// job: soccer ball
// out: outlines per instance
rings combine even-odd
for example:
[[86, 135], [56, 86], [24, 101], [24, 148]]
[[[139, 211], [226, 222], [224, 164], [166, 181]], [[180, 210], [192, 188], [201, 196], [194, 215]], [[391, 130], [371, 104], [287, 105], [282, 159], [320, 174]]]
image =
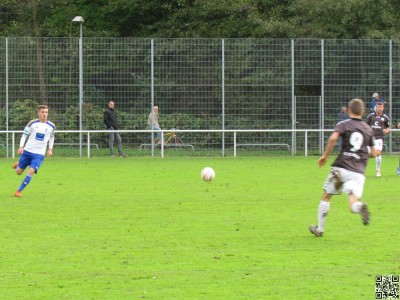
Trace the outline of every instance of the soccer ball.
[[210, 167], [205, 167], [201, 172], [201, 178], [205, 181], [212, 181], [215, 177], [215, 171]]

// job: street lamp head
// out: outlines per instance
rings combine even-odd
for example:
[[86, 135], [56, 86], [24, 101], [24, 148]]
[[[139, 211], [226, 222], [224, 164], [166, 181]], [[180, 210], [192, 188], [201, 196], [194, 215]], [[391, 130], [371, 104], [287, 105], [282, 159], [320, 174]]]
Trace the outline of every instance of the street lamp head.
[[84, 21], [83, 17], [79, 16], [76, 16], [72, 21], [72, 22], [76, 22], [83, 23]]

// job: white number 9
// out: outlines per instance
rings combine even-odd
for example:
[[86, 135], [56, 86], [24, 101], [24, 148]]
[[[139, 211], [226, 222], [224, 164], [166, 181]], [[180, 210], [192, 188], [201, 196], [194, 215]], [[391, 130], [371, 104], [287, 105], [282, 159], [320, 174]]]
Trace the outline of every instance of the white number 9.
[[351, 134], [350, 139], [350, 143], [353, 147], [349, 150], [354, 152], [360, 150], [361, 147], [363, 142], [363, 136], [362, 134], [358, 132], [355, 132]]

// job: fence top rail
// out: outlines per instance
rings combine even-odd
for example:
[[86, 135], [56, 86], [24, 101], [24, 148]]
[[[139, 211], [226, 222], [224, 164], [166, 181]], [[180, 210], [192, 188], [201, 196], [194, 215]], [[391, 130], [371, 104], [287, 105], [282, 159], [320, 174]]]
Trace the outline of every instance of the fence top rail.
[[[243, 132], [308, 132], [332, 132], [334, 129], [208, 129], [210, 130], [202, 129], [201, 130], [195, 129], [186, 129], [182, 130], [176, 129], [164, 129], [160, 132], [201, 132], [205, 133], [214, 132], [228, 133]], [[56, 133], [110, 133], [110, 130], [57, 130]], [[159, 130], [113, 130], [122, 133], [154, 133], [159, 132]], [[19, 134], [23, 132], [22, 130], [0, 130], [0, 133], [17, 133]], [[391, 132], [400, 132], [400, 129], [391, 128]]]

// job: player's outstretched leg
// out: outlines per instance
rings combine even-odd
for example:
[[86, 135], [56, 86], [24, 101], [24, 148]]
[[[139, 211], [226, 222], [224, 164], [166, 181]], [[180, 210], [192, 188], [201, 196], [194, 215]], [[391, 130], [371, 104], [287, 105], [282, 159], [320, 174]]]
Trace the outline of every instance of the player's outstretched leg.
[[15, 197], [22, 197], [22, 194], [21, 193], [24, 188], [29, 184], [32, 178], [32, 177], [33, 176], [28, 173], [22, 182], [20, 186], [16, 192], [14, 194]]
[[370, 222], [370, 212], [369, 212], [367, 204], [364, 203], [360, 201], [355, 201], [351, 206], [351, 211], [354, 213], [359, 213], [361, 216], [362, 223], [367, 226]]
[[322, 237], [323, 235], [325, 222], [330, 208], [330, 203], [329, 201], [331, 197], [331, 194], [328, 194], [325, 190], [322, 195], [321, 200], [318, 207], [318, 211], [317, 215], [318, 219], [318, 226], [314, 226], [314, 225], [309, 226], [309, 231], [313, 234], [318, 237]]
[[323, 232], [318, 231], [318, 227], [314, 225], [310, 225], [309, 227], [309, 231], [317, 237], [321, 237], [323, 236]]
[[361, 218], [364, 225], [368, 225], [370, 222], [370, 211], [369, 213], [367, 204], [363, 203], [360, 210]]
[[381, 170], [382, 156], [380, 155], [378, 156], [376, 156], [376, 177], [381, 177], [381, 172], [380, 168]]

